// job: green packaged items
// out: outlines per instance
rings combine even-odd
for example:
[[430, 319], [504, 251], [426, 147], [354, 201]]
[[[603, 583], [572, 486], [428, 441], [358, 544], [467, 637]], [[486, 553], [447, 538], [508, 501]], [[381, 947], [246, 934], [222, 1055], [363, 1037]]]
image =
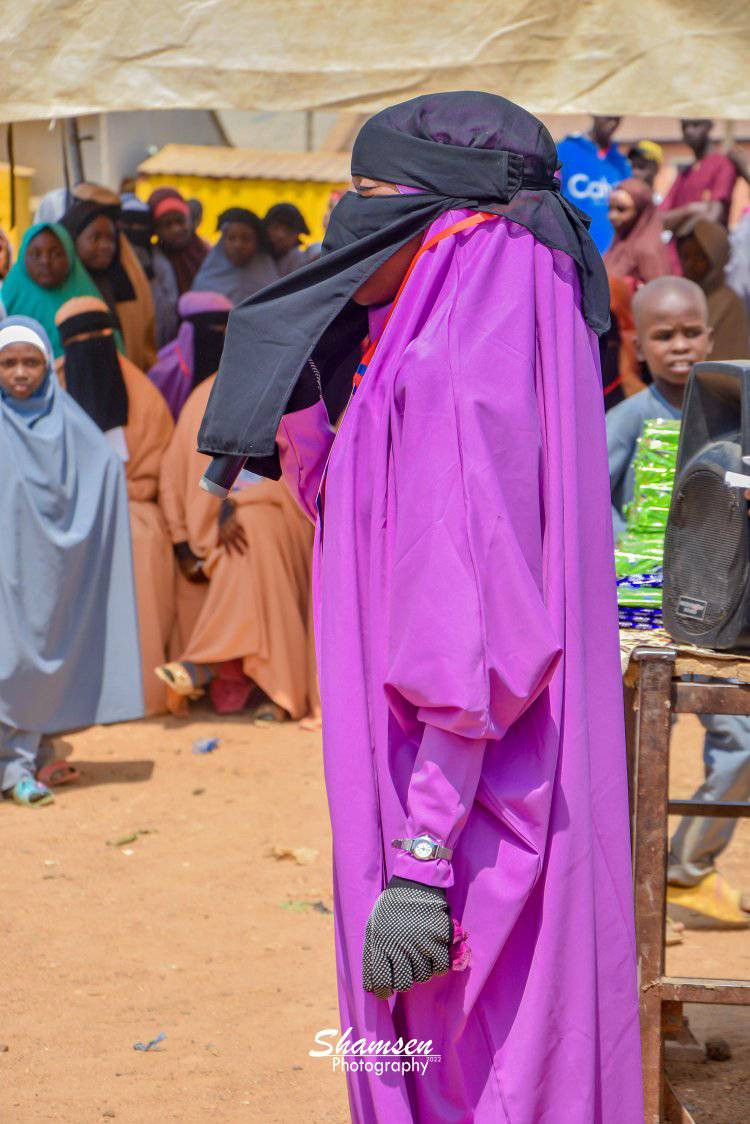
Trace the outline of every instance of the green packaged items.
[[662, 583], [661, 569], [666, 529], [676, 469], [680, 424], [678, 420], [650, 419], [644, 425], [634, 460], [634, 496], [627, 509], [627, 526], [615, 549], [615, 564], [618, 581], [617, 592], [621, 626], [651, 629], [661, 626]]

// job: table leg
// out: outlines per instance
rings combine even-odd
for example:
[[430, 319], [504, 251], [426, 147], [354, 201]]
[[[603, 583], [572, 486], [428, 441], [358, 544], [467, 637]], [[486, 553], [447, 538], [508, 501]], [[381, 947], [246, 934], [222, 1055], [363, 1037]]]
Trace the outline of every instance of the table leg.
[[671, 717], [671, 686], [674, 668], [674, 653], [655, 652], [639, 658], [638, 706], [634, 752], [635, 784], [635, 809], [633, 821], [636, 935], [639, 973], [641, 1027], [646, 1124], [659, 1124], [662, 1118], [663, 1080], [663, 1050], [661, 1004], [657, 983], [664, 972], [665, 893], [668, 841], [668, 823], [667, 819]]

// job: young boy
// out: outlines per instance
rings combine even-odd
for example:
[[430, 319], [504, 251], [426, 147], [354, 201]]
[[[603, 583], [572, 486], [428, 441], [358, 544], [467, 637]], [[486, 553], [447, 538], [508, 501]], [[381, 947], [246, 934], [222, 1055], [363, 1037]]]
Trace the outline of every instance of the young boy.
[[634, 479], [633, 465], [638, 440], [645, 421], [652, 418], [676, 419], [680, 417], [686, 382], [693, 364], [707, 358], [712, 348], [712, 331], [708, 324], [707, 299], [699, 286], [683, 278], [664, 276], [642, 287], [635, 295], [632, 305], [637, 340], [636, 349], [638, 358], [647, 363], [654, 382], [644, 390], [626, 399], [607, 413], [607, 437], [614, 531], [616, 540], [625, 528], [624, 508], [633, 499]]
[[[613, 518], [616, 539], [624, 527], [624, 507], [633, 497], [634, 476], [633, 467], [637, 443], [645, 421], [651, 418], [680, 418], [686, 383], [693, 364], [708, 359], [712, 349], [712, 337], [705, 294], [696, 284], [684, 278], [664, 276], [642, 287], [635, 295], [633, 305], [638, 355], [647, 365], [654, 383], [607, 412], [606, 421]], [[715, 872], [715, 860], [729, 843], [737, 821], [706, 817], [683, 818], [671, 843], [668, 873], [669, 901], [723, 921], [733, 917], [740, 923], [745, 917], [739, 897]], [[744, 801], [750, 798], [750, 719], [740, 716], [710, 715], [700, 718], [707, 732], [704, 746], [705, 780], [693, 798], [708, 801]]]

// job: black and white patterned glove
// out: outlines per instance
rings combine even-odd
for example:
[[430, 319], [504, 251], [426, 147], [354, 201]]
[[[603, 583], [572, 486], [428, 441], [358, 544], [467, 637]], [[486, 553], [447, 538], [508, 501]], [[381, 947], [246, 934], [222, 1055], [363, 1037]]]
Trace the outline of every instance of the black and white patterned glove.
[[411, 880], [393, 876], [377, 900], [367, 923], [363, 953], [363, 988], [379, 998], [388, 998], [396, 991], [408, 991], [415, 983], [425, 982], [434, 976], [446, 974], [450, 968], [450, 951], [453, 933], [452, 922], [444, 890]]

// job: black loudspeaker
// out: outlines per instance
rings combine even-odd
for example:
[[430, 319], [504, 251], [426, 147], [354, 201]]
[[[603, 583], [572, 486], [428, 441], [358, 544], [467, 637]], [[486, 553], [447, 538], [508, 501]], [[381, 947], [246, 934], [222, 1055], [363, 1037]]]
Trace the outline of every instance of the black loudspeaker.
[[716, 649], [750, 649], [750, 521], [743, 489], [725, 483], [725, 472], [750, 475], [750, 468], [743, 463], [743, 457], [750, 457], [750, 361], [734, 362], [704, 362], [693, 367], [686, 390], [675, 479], [667, 525], [664, 556], [663, 609], [665, 627], [676, 640]]

